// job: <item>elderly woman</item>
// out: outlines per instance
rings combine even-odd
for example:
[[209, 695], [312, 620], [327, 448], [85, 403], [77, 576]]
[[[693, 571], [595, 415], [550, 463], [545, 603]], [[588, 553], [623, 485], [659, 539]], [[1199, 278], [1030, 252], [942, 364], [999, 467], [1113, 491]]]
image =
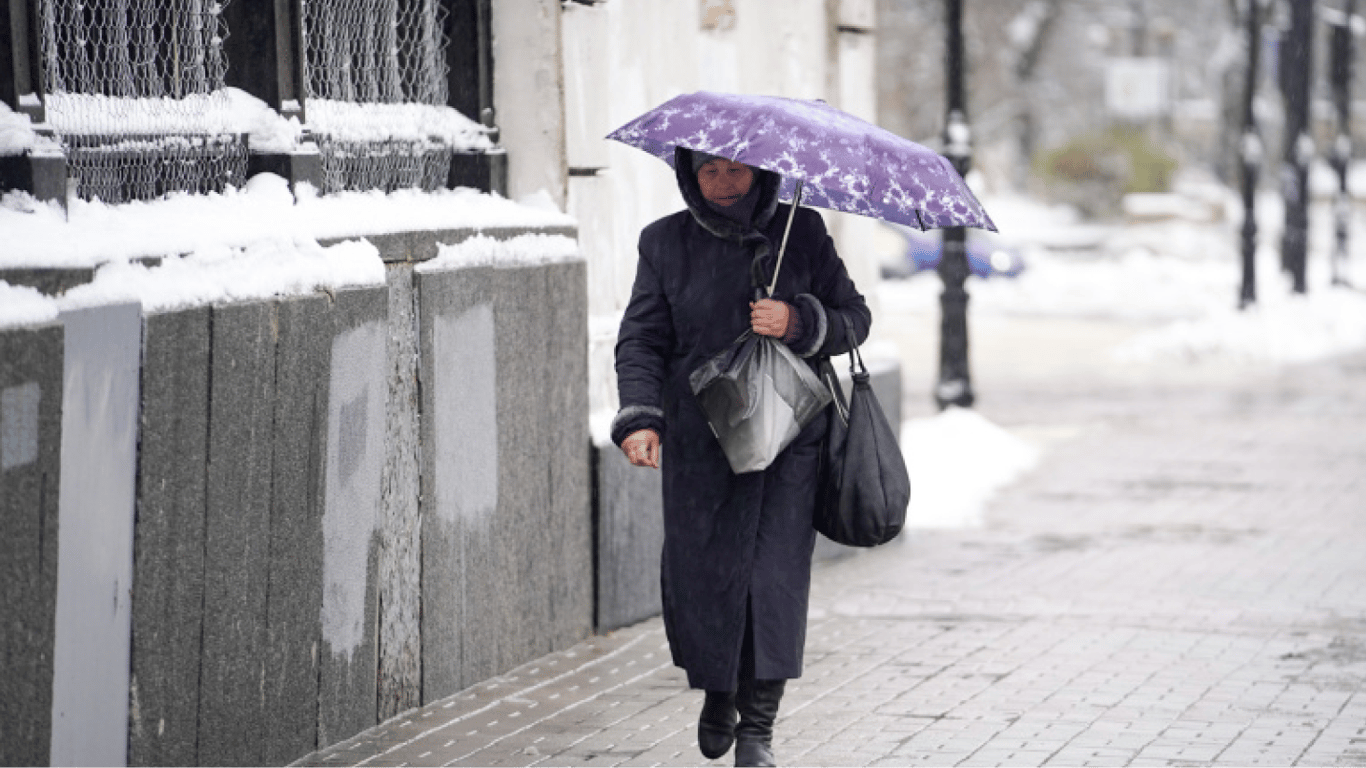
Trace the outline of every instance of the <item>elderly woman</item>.
[[817, 212], [797, 209], [773, 297], [754, 301], [755, 284], [770, 281], [790, 207], [778, 203], [780, 175], [679, 147], [674, 168], [687, 209], [662, 218], [641, 231], [636, 279], [620, 328], [615, 360], [622, 408], [612, 424], [612, 438], [634, 466], [663, 468], [664, 547], [662, 557], [663, 619], [674, 663], [686, 670], [689, 686], [706, 690], [698, 727], [699, 749], [708, 759], [722, 756], [734, 745], [736, 766], [773, 765], [772, 731], [786, 680], [801, 676], [814, 536], [812, 521], [819, 447], [828, 419], [823, 411], [763, 472], [733, 473], [687, 381], [690, 373], [748, 329], [780, 340], [814, 368], [819, 358], [847, 352], [846, 318], [861, 344], [872, 321], [866, 303], [849, 277]]

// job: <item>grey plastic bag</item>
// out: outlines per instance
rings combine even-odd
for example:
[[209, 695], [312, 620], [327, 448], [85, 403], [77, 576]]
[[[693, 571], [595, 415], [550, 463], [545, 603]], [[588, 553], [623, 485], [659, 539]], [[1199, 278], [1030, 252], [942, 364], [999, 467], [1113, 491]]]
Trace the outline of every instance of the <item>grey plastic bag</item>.
[[690, 386], [723, 450], [733, 472], [740, 473], [764, 470], [778, 456], [831, 400], [833, 396], [808, 365], [797, 357], [781, 341], [747, 331], [726, 349], [711, 358], [689, 375]]

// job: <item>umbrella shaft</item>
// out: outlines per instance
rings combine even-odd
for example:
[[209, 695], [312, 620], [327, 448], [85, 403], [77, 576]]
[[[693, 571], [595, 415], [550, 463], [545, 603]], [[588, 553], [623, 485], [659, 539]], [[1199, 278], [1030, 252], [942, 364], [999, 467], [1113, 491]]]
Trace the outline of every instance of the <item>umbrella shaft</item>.
[[765, 291], [770, 298], [776, 286], [778, 276], [795, 213], [800, 203], [802, 192], [802, 181], [797, 180], [792, 205], [784, 231], [774, 270], [772, 280]]

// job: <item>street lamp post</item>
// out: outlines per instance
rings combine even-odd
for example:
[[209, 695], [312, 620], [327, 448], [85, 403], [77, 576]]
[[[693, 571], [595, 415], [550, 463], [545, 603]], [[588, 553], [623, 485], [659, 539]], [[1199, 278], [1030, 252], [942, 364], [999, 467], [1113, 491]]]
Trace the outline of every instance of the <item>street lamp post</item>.
[[1309, 119], [1314, 3], [1309, 0], [1293, 0], [1289, 4], [1289, 29], [1281, 47], [1281, 84], [1285, 105], [1285, 136], [1282, 187], [1285, 204], [1285, 222], [1282, 243], [1282, 267], [1291, 274], [1293, 292], [1306, 293], [1306, 275], [1308, 208], [1308, 181], [1309, 165], [1315, 153], [1315, 145], [1310, 133]]
[[[941, 309], [940, 369], [935, 394], [936, 403], [942, 409], [952, 405], [970, 407], [974, 401], [968, 362], [968, 337], [966, 311], [969, 297], [963, 285], [970, 273], [966, 253], [966, 232], [961, 226], [943, 229], [941, 258], [937, 269], [944, 286], [940, 299]], [[961, 23], [962, 0], [946, 0], [946, 90], [947, 116], [944, 134], [945, 154], [961, 175], [967, 176], [971, 161], [971, 138], [966, 116], [963, 82], [964, 61]]]
[[1344, 17], [1333, 23], [1331, 41], [1331, 80], [1337, 115], [1337, 134], [1333, 145], [1332, 160], [1338, 174], [1339, 186], [1335, 204], [1335, 247], [1332, 263], [1332, 284], [1343, 285], [1348, 283], [1344, 270], [1348, 255], [1348, 235], [1352, 205], [1348, 187], [1348, 174], [1352, 153], [1351, 130], [1351, 95], [1350, 91], [1354, 57], [1353, 32], [1355, 0], [1347, 0]]
[[1258, 132], [1253, 105], [1257, 86], [1261, 34], [1260, 7], [1265, 0], [1248, 0], [1246, 19], [1247, 49], [1247, 72], [1242, 107], [1242, 135], [1240, 150], [1242, 172], [1241, 187], [1244, 216], [1242, 227], [1242, 280], [1238, 308], [1244, 308], [1256, 302], [1255, 254], [1256, 242], [1255, 196], [1263, 152], [1263, 145]]

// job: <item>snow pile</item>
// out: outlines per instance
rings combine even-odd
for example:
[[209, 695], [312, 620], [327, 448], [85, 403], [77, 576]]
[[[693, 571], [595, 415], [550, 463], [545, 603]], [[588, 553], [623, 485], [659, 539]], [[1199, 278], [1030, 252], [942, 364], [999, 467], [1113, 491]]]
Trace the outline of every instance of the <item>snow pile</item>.
[[57, 318], [59, 310], [56, 301], [27, 286], [13, 286], [0, 279], [0, 329], [30, 325], [36, 325], [51, 322]]
[[415, 267], [420, 272], [438, 271], [479, 266], [520, 266], [553, 263], [580, 259], [578, 245], [574, 239], [561, 235], [523, 234], [504, 241], [478, 234], [454, 245], [441, 244], [438, 249], [438, 256]]
[[264, 102], [237, 88], [226, 88], [209, 94], [194, 94], [181, 98], [137, 98], [115, 97], [96, 94], [52, 93], [45, 96], [46, 118], [56, 131], [63, 134], [174, 135], [213, 135], [228, 134], [247, 135], [252, 149], [285, 152], [294, 147], [302, 131], [297, 119], [280, 116]]
[[1244, 312], [1230, 307], [1214, 308], [1201, 319], [1178, 321], [1163, 328], [1142, 334], [1127, 341], [1114, 352], [1114, 359], [1125, 362], [1151, 362], [1165, 360], [1193, 362], [1222, 361], [1240, 363], [1295, 363], [1312, 361], [1366, 346], [1366, 294], [1346, 289], [1330, 289], [1308, 296], [1297, 296], [1278, 301], [1252, 305]]
[[331, 136], [335, 140], [371, 142], [388, 140], [437, 141], [456, 150], [489, 150], [493, 145], [488, 136], [488, 129], [465, 116], [453, 108], [413, 103], [390, 104], [358, 103], [311, 98], [307, 103], [308, 126], [314, 134]]
[[129, 261], [112, 262], [97, 269], [93, 282], [71, 289], [57, 303], [64, 310], [132, 301], [140, 301], [145, 312], [159, 312], [198, 306], [357, 286], [383, 284], [386, 271], [375, 246], [362, 241], [347, 241], [325, 248], [312, 241], [261, 241], [240, 249], [223, 246], [211, 247], [186, 256], [168, 258], [153, 267]]
[[28, 115], [14, 112], [4, 102], [0, 100], [0, 157], [24, 154], [34, 146], [38, 138], [32, 127], [31, 121]]
[[902, 424], [901, 446], [911, 478], [911, 500], [907, 515], [907, 528], [949, 528], [981, 525], [983, 506], [995, 492], [1035, 466], [1039, 459], [1039, 449], [1001, 429], [973, 410], [951, 407], [932, 418], [908, 420]]
[[285, 180], [272, 174], [257, 174], [241, 189], [206, 195], [177, 194], [163, 200], [116, 205], [73, 200], [65, 217], [59, 205], [39, 203], [24, 192], [10, 192], [0, 199], [0, 231], [5, 232], [5, 247], [0, 252], [0, 267], [90, 267], [111, 261], [194, 252], [221, 246], [240, 248], [261, 240], [342, 239], [397, 232], [500, 227], [539, 228], [574, 225], [575, 219], [552, 208], [521, 204], [470, 189], [443, 190], [431, 193], [416, 190], [347, 192], [322, 197], [301, 192], [297, 203]]

